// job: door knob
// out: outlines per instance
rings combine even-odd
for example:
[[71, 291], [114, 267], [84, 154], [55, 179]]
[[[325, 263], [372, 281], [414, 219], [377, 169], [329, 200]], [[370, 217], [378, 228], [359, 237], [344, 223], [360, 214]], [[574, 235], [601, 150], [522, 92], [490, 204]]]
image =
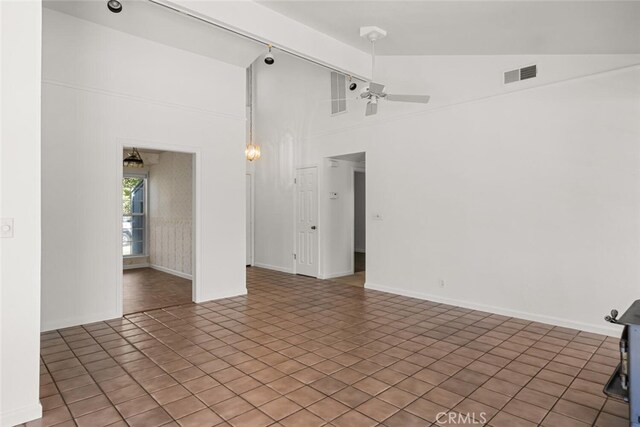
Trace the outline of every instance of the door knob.
[[311, 226], [311, 230], [316, 230], [316, 226]]

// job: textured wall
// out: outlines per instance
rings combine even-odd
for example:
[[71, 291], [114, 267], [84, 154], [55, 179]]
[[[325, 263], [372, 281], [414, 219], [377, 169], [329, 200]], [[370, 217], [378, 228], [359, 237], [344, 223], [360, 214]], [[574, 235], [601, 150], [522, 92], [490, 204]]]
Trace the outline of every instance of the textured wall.
[[165, 152], [160, 155], [159, 163], [151, 166], [149, 174], [149, 253], [151, 265], [160, 267], [189, 275], [192, 273], [192, 209], [193, 203], [192, 194], [193, 174], [192, 154]]

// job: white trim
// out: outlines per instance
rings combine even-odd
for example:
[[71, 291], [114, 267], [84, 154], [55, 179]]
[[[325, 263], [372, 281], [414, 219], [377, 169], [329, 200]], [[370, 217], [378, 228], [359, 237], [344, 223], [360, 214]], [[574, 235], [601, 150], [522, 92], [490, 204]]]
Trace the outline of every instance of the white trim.
[[621, 328], [613, 325], [604, 325], [572, 321], [572, 320], [511, 309], [440, 296], [426, 293], [391, 287], [379, 285], [371, 282], [365, 282], [365, 288], [378, 291], [446, 304], [506, 316], [563, 327], [600, 334], [619, 337], [621, 333]]
[[[53, 321], [43, 323], [41, 332], [45, 332], [70, 327], [115, 319], [123, 317], [122, 310], [122, 304], [120, 304], [119, 310], [102, 313], [94, 314], [93, 313], [86, 315], [73, 317], [65, 319], [57, 319]], [[118, 276], [122, 276], [120, 273]]]
[[246, 175], [248, 175], [250, 180], [250, 190], [251, 194], [249, 196], [251, 204], [250, 209], [250, 218], [249, 218], [251, 226], [250, 227], [250, 246], [251, 244], [250, 252], [251, 262], [247, 265], [255, 266], [255, 188], [254, 190], [255, 185], [254, 172], [246, 172]]
[[147, 268], [151, 267], [150, 263], [146, 262], [148, 263], [129, 264], [123, 264], [123, 270], [137, 269], [140, 268]]
[[155, 270], [156, 270], [169, 274], [180, 277], [185, 279], [192, 280], [192, 276], [193, 275], [182, 272], [171, 269], [157, 265], [151, 264], [149, 264], [149, 267]]
[[333, 273], [325, 275], [320, 279], [324, 279], [326, 280], [341, 277], [347, 276], [351, 276], [355, 274], [351, 271], [345, 271], [343, 272]]
[[224, 291], [214, 291], [214, 293], [209, 295], [205, 295], [202, 300], [198, 301], [192, 301], [195, 303], [202, 303], [210, 301], [215, 301], [217, 300], [231, 298], [241, 296], [246, 296], [247, 292], [238, 293], [237, 291], [226, 292]]
[[0, 426], [14, 426], [34, 420], [38, 419], [42, 417], [42, 405], [38, 402], [31, 405], [0, 413]]
[[[129, 147], [152, 149], [191, 154], [193, 163], [192, 177], [194, 190], [192, 200], [193, 205], [192, 248], [192, 277], [192, 302], [201, 302], [207, 300], [202, 297], [200, 288], [201, 274], [199, 269], [201, 253], [201, 238], [198, 232], [201, 228], [201, 189], [202, 185], [201, 166], [201, 151], [200, 147], [177, 145], [168, 143], [130, 138], [118, 137], [115, 146], [119, 153], [118, 158], [121, 159], [124, 148]], [[89, 321], [79, 321], [75, 324], [82, 324], [123, 316], [123, 275], [118, 273], [116, 281], [116, 298], [117, 316], [105, 317]], [[121, 199], [122, 193], [123, 162], [119, 160], [116, 165], [118, 183], [116, 187], [118, 191], [117, 198]], [[118, 255], [118, 260], [115, 271], [123, 271], [123, 260], [121, 239], [118, 239], [117, 251]], [[117, 233], [121, 233], [122, 221], [122, 205], [115, 204], [114, 211], [118, 216]]]
[[295, 274], [292, 268], [283, 267], [267, 264], [256, 262], [255, 261], [254, 266], [257, 267], [272, 270], [291, 274]]
[[[352, 275], [355, 274], [355, 252], [364, 252], [364, 250], [359, 250], [355, 248], [355, 173], [361, 173], [365, 174], [365, 190], [366, 188], [366, 169], [360, 166], [355, 166], [351, 165], [350, 184], [350, 196], [349, 219], [350, 219], [349, 226], [351, 238], [350, 265]], [[365, 206], [365, 222], [367, 217], [366, 206]], [[366, 228], [365, 230], [365, 243], [366, 241]], [[366, 196], [365, 198], [365, 204], [366, 202]]]
[[298, 274], [297, 271], [297, 256], [299, 252], [297, 242], [297, 227], [298, 213], [296, 208], [298, 199], [297, 182], [298, 171], [305, 169], [316, 169], [316, 219], [318, 231], [316, 233], [317, 238], [316, 243], [317, 268], [315, 276], [308, 276], [311, 277], [320, 278], [323, 271], [321, 250], [322, 246], [322, 236], [324, 227], [322, 223], [320, 204], [320, 198], [319, 193], [321, 188], [320, 184], [321, 178], [322, 168], [317, 165], [310, 165], [295, 168], [295, 172], [294, 179], [296, 180], [293, 186], [293, 243], [293, 249], [296, 257], [292, 257], [293, 265], [291, 271], [284, 271], [293, 274]]

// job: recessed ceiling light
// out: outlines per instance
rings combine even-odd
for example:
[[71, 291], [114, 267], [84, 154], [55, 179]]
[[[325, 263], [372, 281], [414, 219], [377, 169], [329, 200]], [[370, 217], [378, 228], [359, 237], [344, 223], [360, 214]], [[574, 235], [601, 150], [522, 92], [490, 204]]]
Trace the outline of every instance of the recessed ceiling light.
[[117, 0], [109, 0], [107, 3], [108, 8], [111, 12], [116, 13], [120, 13], [122, 10], [122, 4]]

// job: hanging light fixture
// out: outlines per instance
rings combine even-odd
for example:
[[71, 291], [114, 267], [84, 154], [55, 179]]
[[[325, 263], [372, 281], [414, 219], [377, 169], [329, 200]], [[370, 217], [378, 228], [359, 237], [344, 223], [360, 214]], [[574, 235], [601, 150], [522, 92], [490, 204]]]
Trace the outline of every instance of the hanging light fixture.
[[252, 143], [246, 145], [245, 151], [245, 155], [247, 160], [251, 161], [259, 159], [261, 156], [261, 150], [259, 145], [251, 144]]
[[124, 159], [123, 164], [124, 167], [142, 168], [144, 167], [144, 163], [138, 151], [134, 146], [132, 150], [126, 158]]
[[253, 79], [252, 70], [252, 64], [247, 70], [247, 104], [249, 108], [249, 139], [247, 144], [245, 148], [245, 156], [248, 161], [253, 161], [259, 159], [261, 156], [261, 149], [259, 145], [253, 143], [253, 104], [252, 83]]

